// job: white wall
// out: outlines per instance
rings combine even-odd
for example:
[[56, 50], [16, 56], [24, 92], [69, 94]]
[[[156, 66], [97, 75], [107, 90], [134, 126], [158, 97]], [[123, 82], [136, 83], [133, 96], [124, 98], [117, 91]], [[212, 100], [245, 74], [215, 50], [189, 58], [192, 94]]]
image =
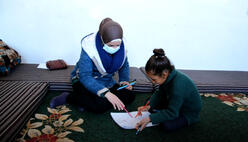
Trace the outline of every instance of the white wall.
[[89, 33], [97, 31], [100, 21], [106, 17], [110, 17], [121, 24], [124, 30], [124, 35], [130, 44], [128, 53], [130, 65], [139, 67], [144, 66], [146, 62], [151, 55], [154, 48], [163, 48], [168, 56], [176, 66], [177, 68], [184, 69], [211, 70], [235, 70], [248, 71], [248, 0], [97, 0], [0, 0], [0, 38], [18, 51], [22, 55], [23, 63], [41, 63], [49, 60], [62, 58], [69, 64], [75, 64], [79, 58], [80, 52], [80, 41], [82, 37]]

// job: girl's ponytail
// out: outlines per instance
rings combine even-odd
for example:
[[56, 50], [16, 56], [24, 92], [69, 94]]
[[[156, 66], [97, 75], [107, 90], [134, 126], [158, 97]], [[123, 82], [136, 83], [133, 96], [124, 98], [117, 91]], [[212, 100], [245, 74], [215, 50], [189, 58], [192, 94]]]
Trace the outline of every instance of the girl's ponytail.
[[166, 55], [165, 57], [165, 53], [163, 49], [155, 49], [153, 50], [154, 56], [153, 54], [147, 62], [145, 68], [146, 72], [149, 72], [153, 74], [154, 75], [162, 76], [160, 75], [162, 75], [163, 71], [167, 71], [171, 72], [174, 68], [173, 64], [172, 66], [170, 62], [170, 61], [167, 57]]

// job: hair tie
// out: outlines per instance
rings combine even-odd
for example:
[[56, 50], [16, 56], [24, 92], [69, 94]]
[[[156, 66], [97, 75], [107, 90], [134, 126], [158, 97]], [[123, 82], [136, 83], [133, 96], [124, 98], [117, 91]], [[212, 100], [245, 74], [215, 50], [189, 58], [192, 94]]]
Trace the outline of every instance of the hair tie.
[[156, 55], [155, 57], [156, 59], [159, 58], [164, 58], [166, 56], [162, 55], [164, 56], [160, 56]]

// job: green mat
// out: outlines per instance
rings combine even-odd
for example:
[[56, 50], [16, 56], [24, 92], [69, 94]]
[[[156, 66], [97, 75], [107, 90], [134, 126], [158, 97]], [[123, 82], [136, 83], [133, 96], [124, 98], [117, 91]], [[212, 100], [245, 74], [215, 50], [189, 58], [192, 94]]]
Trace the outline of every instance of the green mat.
[[[236, 111], [237, 108], [229, 106], [221, 102], [219, 99], [211, 97], [206, 97], [202, 96], [203, 106], [201, 113], [201, 121], [187, 128], [181, 129], [177, 131], [168, 133], [163, 131], [161, 127], [157, 126], [144, 129], [139, 135], [136, 135], [136, 130], [126, 130], [119, 127], [112, 119], [110, 115], [111, 110], [103, 114], [96, 114], [88, 112], [80, 112], [76, 107], [69, 105], [66, 106], [73, 111], [67, 112], [72, 115], [70, 117], [74, 122], [80, 118], [84, 119], [84, 123], [79, 126], [86, 132], [73, 132], [67, 135], [67, 139], [68, 138], [76, 142], [97, 142], [95, 141], [104, 142], [145, 142], [149, 141], [164, 142], [172, 142], [179, 141], [183, 142], [187, 141], [194, 142], [203, 142], [218, 141], [233, 142], [248, 141], [248, 112], [244, 111], [242, 112]], [[44, 114], [49, 114], [47, 108], [52, 97], [60, 94], [62, 92], [48, 92], [43, 102], [35, 113]], [[152, 94], [145, 94], [136, 94], [136, 98], [134, 102], [130, 105], [126, 106], [127, 110], [132, 111], [136, 111], [137, 107], [144, 104], [144, 101]]]

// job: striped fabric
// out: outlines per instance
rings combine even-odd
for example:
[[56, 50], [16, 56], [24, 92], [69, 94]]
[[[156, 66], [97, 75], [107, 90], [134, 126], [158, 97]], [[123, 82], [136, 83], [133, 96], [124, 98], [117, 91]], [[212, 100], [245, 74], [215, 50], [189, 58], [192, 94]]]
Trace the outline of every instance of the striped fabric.
[[23, 126], [29, 119], [30, 117], [37, 107], [46, 93], [48, 89], [48, 83], [41, 82], [25, 81], [0, 81], [0, 105], [1, 103], [0, 110], [0, 138], [2, 142], [8, 141], [12, 141]]

